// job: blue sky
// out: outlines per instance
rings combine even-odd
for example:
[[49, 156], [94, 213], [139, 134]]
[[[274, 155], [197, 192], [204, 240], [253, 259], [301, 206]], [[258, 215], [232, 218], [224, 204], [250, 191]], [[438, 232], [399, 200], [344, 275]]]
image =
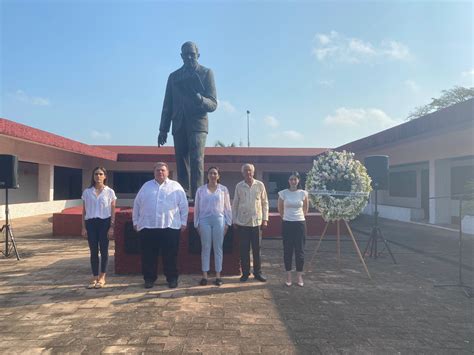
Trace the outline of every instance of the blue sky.
[[337, 1], [329, 2], [307, 1], [180, 1], [89, 1], [1, 0], [1, 93], [0, 116], [89, 144], [155, 145], [166, 82], [168, 74], [181, 66], [180, 45], [189, 40], [197, 42], [201, 54], [200, 63], [214, 70], [219, 103], [219, 109], [210, 115], [210, 128], [207, 145], [212, 146], [218, 139], [226, 143], [247, 144], [247, 127], [246, 110], [250, 110], [250, 146], [283, 147], [334, 147], [401, 123], [413, 108], [427, 103], [444, 89], [450, 89], [455, 85], [472, 86], [474, 76], [473, 51], [473, 2], [398, 1]]

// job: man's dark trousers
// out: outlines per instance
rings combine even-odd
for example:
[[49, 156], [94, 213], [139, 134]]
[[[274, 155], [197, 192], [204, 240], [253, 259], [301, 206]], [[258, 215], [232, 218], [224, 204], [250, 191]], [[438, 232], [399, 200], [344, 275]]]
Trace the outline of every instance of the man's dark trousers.
[[260, 226], [253, 227], [241, 226], [237, 226], [237, 232], [239, 237], [240, 243], [240, 254], [242, 274], [248, 276], [250, 273], [250, 247], [252, 248], [253, 260], [253, 265], [254, 275], [260, 275], [261, 273], [260, 245], [261, 239], [261, 233]]
[[145, 228], [140, 231], [140, 235], [142, 262], [142, 273], [145, 281], [155, 282], [157, 279], [157, 258], [161, 251], [163, 266], [163, 272], [168, 282], [170, 282], [178, 279], [177, 259], [179, 243], [180, 230], [168, 228], [162, 229], [149, 229]]
[[184, 189], [189, 197], [194, 198], [198, 187], [203, 186], [204, 170], [204, 150], [206, 142], [207, 134], [206, 132], [188, 132], [186, 128], [183, 128], [173, 134], [175, 152], [175, 156], [177, 167], [177, 179]]

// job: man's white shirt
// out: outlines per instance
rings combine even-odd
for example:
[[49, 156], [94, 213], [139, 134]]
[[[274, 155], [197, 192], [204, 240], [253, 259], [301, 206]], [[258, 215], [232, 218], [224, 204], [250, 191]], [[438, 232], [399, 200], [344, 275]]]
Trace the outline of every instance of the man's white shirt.
[[154, 179], [145, 183], [141, 188], [134, 201], [133, 212], [132, 216], [134, 225], [139, 230], [146, 228], [152, 229], [156, 228], [165, 229], [163, 228], [179, 229], [183, 226], [187, 226], [188, 208], [188, 202], [183, 187], [177, 182], [167, 178], [161, 185]]

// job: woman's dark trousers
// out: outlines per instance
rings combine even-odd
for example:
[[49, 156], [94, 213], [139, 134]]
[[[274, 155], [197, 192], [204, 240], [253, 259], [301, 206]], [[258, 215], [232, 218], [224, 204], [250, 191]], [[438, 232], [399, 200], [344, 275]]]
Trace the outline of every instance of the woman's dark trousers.
[[306, 221], [283, 221], [282, 227], [282, 231], [284, 254], [284, 262], [286, 271], [292, 271], [292, 262], [293, 252], [295, 255], [296, 271], [301, 272], [303, 271], [304, 261], [304, 251], [306, 232]]
[[85, 220], [85, 225], [87, 232], [89, 248], [90, 248], [90, 260], [93, 276], [99, 276], [99, 250], [100, 252], [100, 273], [106, 273], [108, 261], [108, 252], [109, 242], [107, 234], [110, 227], [111, 219], [109, 218], [105, 219], [95, 218]]

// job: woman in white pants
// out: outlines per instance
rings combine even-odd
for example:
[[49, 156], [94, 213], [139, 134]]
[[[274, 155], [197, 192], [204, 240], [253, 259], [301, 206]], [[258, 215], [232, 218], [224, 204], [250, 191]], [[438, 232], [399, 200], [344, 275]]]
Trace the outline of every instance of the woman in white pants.
[[232, 224], [232, 216], [229, 193], [227, 188], [219, 183], [219, 171], [217, 167], [210, 167], [208, 170], [208, 180], [206, 184], [198, 188], [195, 198], [194, 217], [194, 226], [200, 235], [202, 248], [201, 254], [202, 268], [203, 275], [199, 285], [207, 285], [210, 266], [211, 245], [214, 251], [214, 256], [216, 276], [215, 285], [220, 286], [222, 285], [221, 275], [223, 258], [223, 241], [228, 229]]

